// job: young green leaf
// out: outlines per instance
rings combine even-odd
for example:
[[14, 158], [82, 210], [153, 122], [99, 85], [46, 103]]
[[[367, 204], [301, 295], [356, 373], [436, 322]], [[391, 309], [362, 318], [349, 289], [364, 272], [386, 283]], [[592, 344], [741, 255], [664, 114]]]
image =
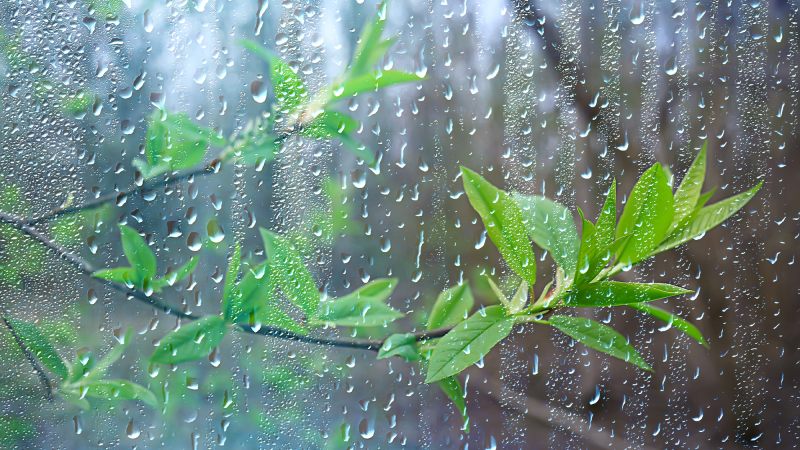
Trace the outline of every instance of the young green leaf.
[[756, 186], [745, 192], [696, 211], [687, 217], [688, 222], [683, 225], [677, 226], [675, 230], [667, 237], [660, 244], [651, 254], [656, 254], [672, 248], [683, 243], [701, 236], [707, 231], [715, 227], [721, 223], [739, 210], [755, 195], [762, 185], [763, 181]]
[[320, 295], [312, 277], [306, 268], [300, 256], [287, 240], [261, 227], [261, 233], [269, 259], [271, 279], [286, 297], [291, 302], [300, 308], [308, 318], [313, 318], [318, 311], [320, 300]]
[[582, 284], [588, 272], [591, 272], [592, 266], [596, 259], [599, 245], [596, 226], [586, 219], [581, 209], [577, 207], [582, 223], [582, 229], [576, 269], [576, 273], [567, 275], [575, 278], [575, 285]]
[[149, 390], [138, 384], [125, 380], [100, 380], [87, 383], [81, 383], [78, 389], [85, 391], [85, 395], [97, 398], [101, 398], [109, 400], [140, 400], [153, 407], [157, 407], [158, 403], [154, 394]]
[[91, 407], [89, 403], [85, 398], [81, 397], [81, 394], [74, 389], [70, 389], [63, 385], [58, 387], [56, 391], [63, 399], [77, 406], [83, 410], [90, 410]]
[[223, 339], [228, 329], [223, 318], [219, 316], [207, 316], [198, 320], [191, 322], [168, 334], [164, 337], [150, 358], [150, 361], [167, 364], [173, 364], [205, 358]]
[[469, 418], [467, 412], [464, 395], [466, 394], [459, 381], [454, 375], [438, 381], [438, 385], [442, 390], [454, 404], [457, 410], [461, 413], [463, 423], [462, 430], [469, 434]]
[[387, 5], [386, 0], [380, 4], [378, 13], [370, 19], [365, 22], [359, 37], [359, 42], [354, 51], [353, 63], [350, 69], [350, 74], [357, 76], [369, 70], [376, 65], [378, 61], [387, 51], [386, 45], [379, 45], [388, 42], [390, 46], [394, 39], [389, 39], [385, 41], [381, 42], [385, 21]]
[[177, 282], [184, 279], [194, 272], [199, 262], [199, 256], [194, 256], [185, 265], [174, 271], [169, 269], [164, 277], [153, 280], [156, 287], [161, 288], [168, 285], [172, 286]]
[[335, 84], [332, 89], [332, 97], [331, 104], [339, 100], [344, 100], [349, 99], [354, 95], [366, 92], [372, 92], [397, 84], [420, 81], [420, 77], [413, 73], [391, 70], [373, 72], [349, 78], [345, 80], [340, 84]]
[[466, 193], [473, 208], [479, 213], [488, 235], [495, 244], [509, 267], [531, 285], [536, 283], [536, 273], [535, 256], [523, 223], [523, 218], [521, 209], [506, 192], [496, 188], [476, 173], [462, 166], [461, 170]]
[[506, 309], [507, 311], [511, 311], [510, 301], [502, 291], [492, 279], [486, 274], [486, 280], [496, 297]]
[[348, 135], [355, 131], [358, 127], [358, 122], [350, 116], [334, 111], [326, 111], [321, 114], [309, 122], [302, 130], [302, 134], [311, 137], [319, 139], [325, 139], [338, 138], [343, 135]]
[[576, 307], [597, 307], [623, 305], [634, 303], [639, 303], [652, 301], [686, 293], [692, 292], [676, 286], [658, 283], [630, 283], [614, 281], [601, 281], [595, 283], [587, 284], [571, 289], [565, 297], [565, 306]]
[[62, 360], [55, 349], [49, 341], [38, 329], [34, 324], [9, 317], [3, 317], [3, 319], [9, 322], [14, 329], [17, 335], [33, 355], [39, 361], [52, 372], [59, 376], [63, 380], [67, 380], [69, 376], [67, 367]]
[[426, 383], [438, 381], [457, 374], [480, 360], [497, 344], [510, 334], [514, 325], [514, 318], [508, 315], [503, 306], [499, 305], [494, 305], [480, 310], [454, 328], [438, 342], [431, 356]]
[[134, 270], [134, 282], [137, 287], [141, 287], [144, 280], [148, 278], [152, 280], [156, 274], [156, 259], [154, 254], [145, 241], [135, 229], [124, 225], [119, 225], [121, 236], [123, 251], [130, 265]]
[[535, 244], [550, 253], [554, 260], [569, 276], [573, 275], [576, 265], [580, 242], [575, 227], [572, 214], [566, 207], [541, 196], [527, 196], [515, 193], [512, 198], [520, 207], [528, 233]]
[[653, 317], [668, 323], [671, 326], [685, 333], [707, 348], [710, 348], [700, 332], [694, 325], [674, 314], [654, 306], [640, 303], [636, 303], [627, 305], [633, 308], [648, 314]]
[[330, 323], [341, 326], [381, 326], [404, 316], [405, 315], [391, 308], [384, 303], [399, 281], [395, 278], [391, 279], [377, 279], [347, 295], [322, 304], [317, 321]]
[[634, 187], [618, 223], [616, 233], [617, 238], [630, 234], [631, 238], [627, 242], [617, 253], [617, 264], [635, 264], [651, 255], [651, 251], [659, 244], [666, 234], [672, 223], [674, 212], [674, 202], [672, 193], [660, 164], [657, 163], [644, 173]]
[[713, 195], [716, 191], [716, 187], [715, 187], [711, 189], [711, 190], [704, 194], [700, 195], [700, 196], [694, 209], [694, 211], [698, 211], [703, 208]]
[[[579, 265], [573, 285], [577, 286], [594, 281], [597, 276], [601, 274], [618, 250], [625, 245], [632, 236], [628, 235], [612, 241], [611, 244], [604, 247], [594, 248], [592, 253], [588, 255], [586, 259], [581, 256]], [[588, 260], [588, 265], [584, 263]]]
[[466, 319], [474, 304], [474, 298], [469, 285], [465, 280], [461, 285], [457, 285], [440, 293], [431, 311], [428, 321], [427, 329], [430, 330], [442, 327], [455, 325]]
[[694, 211], [700, 197], [701, 191], [705, 176], [706, 164], [706, 151], [707, 141], [706, 141], [684, 177], [678, 189], [675, 194], [675, 214], [671, 228], [677, 226], [686, 217]]
[[99, 379], [104, 377], [109, 367], [120, 358], [132, 339], [133, 333], [133, 329], [129, 327], [122, 342], [110, 350], [102, 360], [101, 360], [86, 373], [81, 381], [86, 382]]
[[395, 356], [399, 356], [408, 361], [420, 360], [420, 355], [414, 345], [416, 342], [416, 337], [409, 333], [402, 333], [400, 334], [394, 334], [386, 338], [378, 353], [377, 359], [383, 359]]
[[606, 200], [602, 208], [596, 223], [596, 231], [598, 246], [600, 248], [610, 245], [614, 240], [616, 224], [616, 181], [613, 179], [607, 195]]
[[594, 349], [631, 363], [643, 369], [653, 371], [643, 359], [636, 349], [628, 343], [624, 337], [609, 327], [589, 319], [557, 315], [551, 317], [548, 321], [549, 325], [553, 326], [577, 341]]
[[133, 164], [140, 170], [144, 178], [151, 178], [172, 170], [180, 170], [193, 167], [202, 162], [209, 145], [220, 147], [225, 146], [227, 142], [224, 138], [218, 137], [215, 131], [196, 125], [186, 113], [170, 113], [155, 111], [149, 119], [145, 145], [146, 160], [136, 159]]
[[103, 269], [93, 273], [92, 277], [104, 279], [126, 285], [128, 288], [132, 289], [136, 287], [137, 272], [133, 268], [129, 267], [120, 267], [122, 268]]
[[232, 317], [232, 309], [235, 304], [240, 304], [242, 294], [238, 284], [238, 278], [241, 261], [241, 245], [237, 242], [227, 270], [223, 290], [222, 308], [225, 321], [230, 322]]
[[94, 356], [89, 351], [79, 350], [69, 370], [69, 376], [68, 378], [70, 384], [79, 380], [89, 373], [96, 363]]
[[270, 65], [270, 76], [274, 87], [277, 100], [283, 113], [291, 113], [295, 111], [303, 104], [307, 101], [308, 94], [302, 80], [292, 69], [289, 65], [282, 61], [279, 57], [255, 42], [248, 40], [243, 40], [238, 43], [254, 53]]
[[524, 310], [528, 300], [528, 292], [529, 290], [527, 281], [523, 280], [519, 286], [516, 292], [512, 298], [509, 303], [509, 313], [513, 314], [517, 314]]

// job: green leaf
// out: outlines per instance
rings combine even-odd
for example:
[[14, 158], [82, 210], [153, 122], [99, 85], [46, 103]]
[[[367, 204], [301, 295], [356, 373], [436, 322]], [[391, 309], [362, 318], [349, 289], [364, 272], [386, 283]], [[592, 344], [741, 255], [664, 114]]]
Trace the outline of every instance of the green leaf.
[[69, 376], [67, 367], [49, 341], [38, 329], [34, 324], [9, 317], [3, 319], [9, 322], [30, 352], [46, 367], [52, 372], [59, 376], [63, 380], [67, 380]]
[[497, 298], [506, 309], [509, 312], [511, 308], [510, 306], [510, 302], [506, 296], [493, 280], [486, 274], [486, 279], [491, 289]]
[[431, 357], [426, 383], [438, 381], [457, 374], [477, 362], [483, 357], [498, 343], [510, 334], [514, 325], [513, 317], [508, 316], [502, 305], [494, 305], [480, 310], [465, 321], [459, 324], [438, 342]]
[[593, 264], [595, 263], [599, 245], [596, 226], [586, 219], [581, 209], [577, 207], [582, 223], [582, 228], [580, 244], [577, 261], [576, 272], [573, 274], [568, 274], [568, 277], [575, 277], [575, 285], [581, 284], [593, 271]]
[[374, 92], [389, 86], [422, 80], [416, 74], [392, 70], [368, 73], [347, 79], [340, 84], [334, 84], [332, 92], [333, 100], [328, 104], [344, 99], [349, 99], [354, 95], [366, 92]]
[[257, 134], [254, 132], [237, 143], [237, 148], [236, 157], [244, 161], [245, 164], [254, 164], [259, 167], [272, 161], [279, 152], [281, 141], [274, 133], [264, 132]]
[[381, 46], [381, 37], [384, 28], [386, 15], [387, 3], [385, 1], [380, 4], [378, 13], [372, 18], [366, 21], [359, 37], [359, 42], [354, 51], [354, 55], [350, 73], [354, 75], [359, 75], [375, 66], [380, 58], [386, 53], [385, 45]]
[[[515, 202], [520, 206], [528, 233], [533, 241], [541, 248], [549, 252], [555, 261], [570, 277], [574, 274], [579, 248], [579, 240], [572, 215], [566, 207], [541, 196], [526, 196], [514, 193], [513, 197]], [[528, 279], [530, 285], [534, 284]]]
[[243, 40], [238, 42], [244, 47], [250, 50], [270, 65], [270, 76], [281, 111], [286, 114], [294, 112], [303, 104], [307, 101], [308, 93], [302, 80], [292, 69], [289, 65], [284, 62], [276, 55], [255, 42], [248, 40]]
[[110, 400], [140, 400], [153, 407], [157, 407], [158, 403], [155, 395], [149, 390], [138, 384], [125, 380], [101, 380], [81, 384], [81, 389], [85, 389], [85, 395], [88, 396]]
[[579, 286], [594, 281], [597, 276], [601, 274], [618, 250], [627, 243], [631, 236], [627, 235], [615, 240], [608, 246], [597, 248], [593, 248], [591, 253], [585, 258], [581, 257], [573, 286]]
[[685, 289], [667, 284], [657, 283], [630, 283], [614, 281], [601, 281], [596, 283], [586, 284], [569, 290], [565, 298], [565, 306], [576, 307], [593, 307], [612, 306], [652, 301], [691, 292]]
[[90, 352], [79, 350], [70, 368], [68, 380], [71, 383], [79, 380], [89, 373], [96, 363], [94, 356]]
[[598, 246], [601, 248], [609, 245], [614, 241], [614, 237], [616, 225], [616, 183], [613, 179], [605, 202], [602, 208], [596, 223], [596, 231]]
[[404, 333], [402, 334], [394, 334], [386, 338], [378, 353], [377, 359], [383, 359], [395, 356], [399, 356], [403, 358], [407, 361], [413, 361], [421, 359], [419, 353], [414, 345], [416, 342], [416, 337], [409, 333]]
[[653, 317], [668, 323], [673, 327], [685, 333], [707, 348], [710, 348], [700, 332], [694, 325], [674, 314], [654, 306], [640, 303], [636, 303], [627, 305], [633, 308], [648, 314]]
[[62, 398], [84, 410], [90, 410], [91, 407], [87, 399], [81, 397], [80, 393], [73, 389], [71, 389], [61, 386], [56, 391]]
[[462, 166], [461, 170], [466, 193], [473, 208], [479, 213], [488, 234], [497, 247], [509, 267], [531, 285], [536, 283], [536, 273], [535, 256], [523, 223], [522, 211], [507, 193], [494, 187], [486, 180], [476, 173]]
[[679, 224], [685, 218], [694, 211], [700, 197], [701, 191], [705, 176], [706, 164], [706, 154], [707, 140], [684, 177], [678, 189], [675, 194], [675, 213], [672, 225], [673, 228]]
[[225, 279], [222, 304], [223, 316], [226, 321], [230, 323], [232, 316], [232, 309], [234, 305], [241, 303], [241, 291], [237, 282], [241, 260], [241, 247], [238, 241], [235, 245], [233, 254], [229, 263]]
[[137, 287], [141, 287], [145, 279], [153, 279], [156, 274], [156, 259], [154, 254], [145, 241], [134, 228], [123, 225], [119, 225], [123, 250], [126, 257], [135, 273], [134, 282]]
[[512, 298], [509, 303], [509, 314], [515, 314], [520, 313], [525, 307], [527, 303], [528, 299], [528, 294], [529, 290], [527, 281], [523, 280], [519, 286], [516, 292]]
[[652, 254], [656, 254], [672, 248], [690, 240], [703, 236], [705, 232], [715, 227], [721, 223], [739, 210], [755, 195], [762, 185], [763, 181], [756, 186], [745, 192], [696, 211], [688, 217], [688, 222], [684, 225], [679, 225], [658, 247]]
[[461, 413], [463, 423], [462, 430], [469, 434], [469, 418], [467, 412], [464, 395], [464, 390], [459, 381], [454, 375], [438, 381], [438, 384], [441, 389], [451, 400], [454, 404], [457, 410]]
[[376, 279], [346, 296], [323, 303], [317, 321], [330, 323], [341, 326], [382, 326], [405, 315], [391, 308], [384, 303], [399, 281], [395, 278], [391, 279]]
[[348, 135], [355, 131], [358, 127], [358, 122], [350, 116], [334, 111], [325, 111], [313, 119], [303, 128], [302, 134], [311, 137], [319, 139], [326, 139], [337, 138], [343, 135]]
[[633, 189], [618, 223], [616, 233], [617, 239], [630, 233], [631, 237], [624, 246], [617, 251], [617, 264], [635, 264], [650, 256], [652, 251], [662, 240], [671, 226], [674, 214], [674, 202], [672, 193], [660, 164], [657, 163], [645, 172], [636, 184]]
[[104, 377], [109, 367], [120, 358], [132, 339], [133, 333], [133, 329], [129, 327], [122, 342], [110, 350], [103, 359], [90, 369], [84, 376], [82, 381], [87, 381], [96, 380]]
[[320, 295], [312, 277], [306, 268], [300, 256], [287, 240], [261, 227], [261, 234], [268, 254], [271, 279], [286, 297], [291, 302], [301, 309], [308, 318], [313, 318], [318, 311], [320, 300]]
[[223, 138], [218, 137], [214, 131], [197, 125], [192, 120], [186, 113], [181, 112], [168, 114], [164, 111], [154, 111], [149, 120], [146, 136], [145, 148], [146, 160], [138, 160], [134, 162], [145, 178], [151, 178], [166, 172], [191, 168], [203, 161], [208, 145], [220, 147], [226, 146], [227, 141]]
[[163, 338], [151, 357], [149, 361], [167, 364], [173, 364], [205, 358], [223, 339], [227, 331], [226, 324], [223, 318], [219, 316], [207, 316], [182, 326], [177, 330], [171, 332]]
[[698, 199], [697, 203], [695, 207], [695, 211], [702, 209], [713, 195], [716, 191], [716, 186], [706, 193], [701, 195]]
[[136, 285], [137, 275], [136, 271], [130, 267], [120, 267], [122, 268], [103, 269], [93, 273], [92, 277], [104, 279], [124, 284], [129, 288], [133, 289]]
[[167, 285], [173, 286], [175, 283], [184, 279], [194, 272], [199, 262], [199, 256], [194, 256], [185, 265], [174, 271], [168, 269], [167, 273], [164, 277], [153, 280], [155, 286], [161, 288]]
[[461, 284], [448, 289], [440, 293], [431, 311], [428, 321], [427, 329], [429, 330], [447, 326], [455, 325], [466, 319], [474, 304], [474, 298], [467, 281]]
[[549, 325], [553, 326], [577, 341], [594, 349], [631, 363], [643, 369], [653, 371], [643, 359], [636, 349], [628, 343], [624, 337], [609, 327], [589, 319], [557, 315], [551, 317], [548, 321]]

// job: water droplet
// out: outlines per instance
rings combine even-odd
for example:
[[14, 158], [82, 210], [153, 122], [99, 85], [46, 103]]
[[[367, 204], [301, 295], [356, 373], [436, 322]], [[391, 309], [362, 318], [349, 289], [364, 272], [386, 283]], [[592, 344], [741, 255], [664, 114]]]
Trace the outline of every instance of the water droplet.
[[206, 79], [207, 75], [206, 69], [202, 68], [198, 68], [195, 72], [193, 76], [194, 81], [198, 84], [203, 84]]
[[499, 63], [494, 63], [488, 70], [486, 75], [486, 79], [492, 79], [496, 77], [499, 72], [500, 68], [500, 67]]
[[644, 22], [645, 17], [644, 10], [643, 0], [637, 0], [633, 2], [630, 14], [630, 20], [634, 25], [638, 25]]
[[196, 252], [200, 250], [202, 246], [202, 239], [199, 234], [200, 233], [195, 232], [191, 232], [187, 239], [187, 245], [190, 251]]
[[359, 433], [363, 439], [371, 439], [374, 435], [375, 431], [374, 424], [374, 420], [365, 418], [359, 423]]
[[288, 42], [289, 39], [287, 34], [283, 33], [277, 33], [275, 37], [275, 44], [278, 45], [282, 45]]
[[127, 427], [126, 432], [128, 438], [132, 439], [136, 439], [141, 435], [141, 431], [139, 427], [134, 421], [135, 420], [131, 419]]
[[380, 247], [381, 251], [385, 253], [390, 251], [391, 247], [391, 243], [389, 239], [389, 238], [384, 237], [380, 239]]
[[261, 81], [256, 80], [251, 83], [251, 88], [250, 88], [253, 99], [258, 103], [264, 103], [266, 100], [267, 92], [267, 88], [265, 84]]
[[124, 135], [128, 135], [132, 134], [135, 130], [135, 126], [134, 125], [131, 121], [126, 119], [127, 120], [122, 120], [120, 125], [121, 127], [121, 131]]
[[144, 11], [143, 16], [143, 27], [145, 31], [145, 32], [149, 33], [153, 31], [154, 26], [150, 11], [148, 9]]
[[751, 38], [755, 40], [759, 40], [764, 37], [763, 36], [764, 34], [762, 28], [758, 25], [752, 25], [749, 30]]
[[210, 220], [207, 225], [207, 232], [210, 240], [215, 243], [220, 243], [225, 237], [224, 231], [220, 224], [219, 224], [217, 220]]
[[87, 17], [83, 19], [84, 26], [85, 25], [89, 31], [90, 35], [94, 32], [96, 25], [97, 21], [93, 18], [91, 17]]
[[668, 58], [664, 65], [664, 69], [667, 74], [671, 76], [676, 74], [677, 72], [677, 67], [676, 58], [677, 57], [673, 56], [669, 58]]

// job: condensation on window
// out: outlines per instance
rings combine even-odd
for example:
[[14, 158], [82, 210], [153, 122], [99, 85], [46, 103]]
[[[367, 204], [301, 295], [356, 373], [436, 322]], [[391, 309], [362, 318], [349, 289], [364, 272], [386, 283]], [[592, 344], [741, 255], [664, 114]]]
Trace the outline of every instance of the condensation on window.
[[[0, 311], [5, 319], [0, 330], [0, 447], [12, 449], [158, 448], [407, 449], [667, 449], [791, 448], [798, 440], [798, 287], [794, 269], [800, 205], [791, 188], [798, 142], [798, 6], [796, 2], [471, 0], [441, 1], [23, 0], [0, 7]], [[611, 274], [618, 283], [665, 283], [683, 288], [656, 298], [665, 315], [613, 303], [616, 286], [597, 287], [595, 308], [580, 303], [579, 278], [596, 267], [577, 259], [609, 193], [617, 192], [614, 219], [656, 197], [636, 197], [636, 180], [663, 180], [671, 201], [699, 154], [705, 155], [695, 205], [681, 213], [659, 207], [614, 236], [636, 241], [661, 233], [647, 255], [624, 265], [618, 246], [586, 282]], [[460, 327], [474, 334], [445, 361], [435, 347]], [[663, 252], [657, 246], [701, 215], [706, 226]], [[566, 239], [575, 239], [572, 272], [558, 269], [571, 261]], [[518, 234], [503, 219], [519, 209]], [[579, 330], [582, 323], [601, 334], [595, 340]], [[741, 193], [748, 196], [733, 207], [723, 202]], [[558, 327], [555, 315], [579, 318]]]

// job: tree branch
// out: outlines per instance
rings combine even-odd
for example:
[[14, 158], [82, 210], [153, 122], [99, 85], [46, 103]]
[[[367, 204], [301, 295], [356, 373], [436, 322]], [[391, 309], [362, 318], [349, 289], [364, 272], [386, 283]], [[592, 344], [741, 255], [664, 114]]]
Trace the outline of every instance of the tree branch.
[[[376, 339], [337, 338], [317, 337], [295, 333], [284, 329], [272, 326], [255, 326], [248, 324], [238, 324], [237, 329], [241, 332], [312, 344], [339, 347], [353, 348], [376, 351], [380, 349], [386, 338]], [[30, 224], [30, 219], [0, 212], [0, 222], [8, 224], [47, 247], [52, 253], [68, 262], [85, 275], [90, 277], [96, 270], [92, 264], [51, 239]], [[130, 297], [182, 319], [197, 320], [203, 317], [174, 308], [154, 295], [148, 295], [141, 291], [130, 288], [124, 284], [105, 279], [93, 278], [111, 288], [124, 293]], [[454, 327], [445, 327], [433, 330], [410, 333], [420, 341], [442, 337]]]
[[26, 345], [7, 318], [9, 316], [7, 311], [4, 307], [0, 306], [0, 314], [2, 314], [2, 320], [15, 340], [18, 346], [24, 354], [30, 363], [38, 377], [45, 391], [47, 400], [51, 402], [53, 401], [53, 397], [52, 384], [46, 372], [39, 362]]
[[[59, 207], [47, 213], [28, 218], [18, 218], [28, 225], [35, 225], [61, 216], [97, 208], [112, 202], [119, 204], [132, 195], [149, 191], [174, 184], [182, 181], [219, 173], [223, 164], [230, 156], [231, 147], [229, 146], [218, 155], [211, 163], [188, 171], [167, 175], [162, 178], [148, 181], [139, 185], [135, 185], [123, 191], [111, 193], [101, 196], [80, 205]], [[295, 126], [279, 132], [278, 138], [282, 143], [302, 130], [302, 126]], [[230, 140], [235, 141], [235, 134]]]

